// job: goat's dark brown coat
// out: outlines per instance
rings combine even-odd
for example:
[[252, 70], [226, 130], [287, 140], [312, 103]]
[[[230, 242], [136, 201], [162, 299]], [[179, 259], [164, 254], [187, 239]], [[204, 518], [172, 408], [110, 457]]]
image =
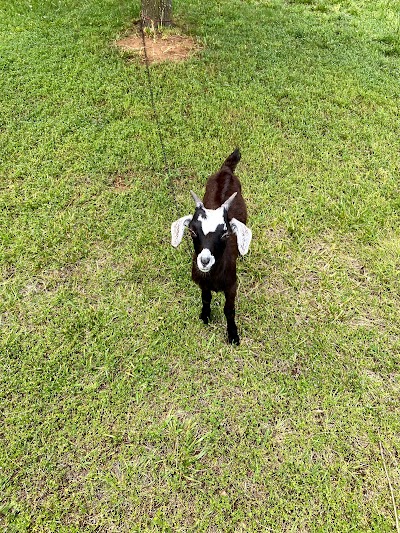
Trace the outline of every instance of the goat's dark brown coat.
[[[224, 292], [226, 299], [224, 310], [227, 322], [228, 339], [230, 343], [239, 344], [239, 338], [235, 321], [235, 300], [237, 288], [236, 263], [238, 253], [237, 236], [231, 231], [228, 223], [229, 236], [222, 254], [209, 273], [203, 274], [197, 267], [197, 254], [193, 254], [192, 271], [192, 279], [202, 289], [202, 311], [200, 317], [207, 325], [210, 317], [211, 291]], [[203, 200], [204, 207], [208, 209], [218, 209], [235, 191], [237, 194], [226, 215], [228, 221], [234, 218], [246, 225], [247, 219], [247, 209], [241, 191], [241, 183], [234, 173], [236, 166], [240, 159], [240, 152], [237, 148], [225, 161], [218, 172], [211, 176], [207, 181], [205, 194]]]

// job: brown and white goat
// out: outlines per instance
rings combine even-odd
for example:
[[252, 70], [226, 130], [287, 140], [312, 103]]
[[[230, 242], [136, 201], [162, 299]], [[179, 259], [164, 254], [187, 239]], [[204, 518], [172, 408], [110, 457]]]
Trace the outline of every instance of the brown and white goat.
[[193, 240], [194, 250], [192, 266], [192, 279], [202, 289], [202, 309], [200, 317], [206, 325], [210, 318], [211, 291], [218, 292], [224, 291], [226, 299], [224, 309], [227, 322], [228, 341], [232, 344], [239, 344], [239, 338], [235, 318], [235, 300], [237, 289], [236, 264], [238, 253], [245, 255], [248, 251], [252, 235], [251, 230], [245, 225], [247, 221], [247, 210], [241, 191], [241, 185], [239, 180], [234, 174], [235, 168], [241, 157], [240, 150], [236, 149], [225, 161], [218, 172], [210, 177], [207, 182], [203, 202], [191, 191], [196, 207], [194, 214], [185, 216], [174, 222], [171, 226], [171, 245], [177, 247], [182, 240], [186, 226]]

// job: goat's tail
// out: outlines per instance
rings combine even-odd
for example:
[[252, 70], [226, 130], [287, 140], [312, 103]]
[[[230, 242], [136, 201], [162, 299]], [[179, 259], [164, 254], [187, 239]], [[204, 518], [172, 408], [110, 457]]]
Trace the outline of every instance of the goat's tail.
[[241, 158], [241, 154], [239, 148], [236, 148], [225, 161], [222, 166], [222, 167], [226, 166], [232, 170], [232, 172], [234, 172], [237, 165]]

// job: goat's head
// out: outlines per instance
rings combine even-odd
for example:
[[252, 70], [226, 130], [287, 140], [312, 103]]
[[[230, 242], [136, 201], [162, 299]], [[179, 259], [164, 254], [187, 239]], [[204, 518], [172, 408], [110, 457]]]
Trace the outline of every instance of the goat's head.
[[196, 258], [197, 266], [200, 271], [204, 273], [208, 273], [224, 252], [228, 239], [232, 233], [236, 233], [239, 252], [242, 256], [248, 252], [252, 234], [250, 229], [246, 227], [246, 225], [234, 218], [228, 221], [228, 210], [235, 198], [236, 192], [217, 209], [209, 209], [205, 208], [202, 202], [195, 193], [191, 192], [193, 198], [196, 204], [195, 214], [182, 217], [176, 221], [171, 226], [171, 242], [172, 246], [177, 247], [182, 240], [185, 227], [187, 227], [193, 241]]

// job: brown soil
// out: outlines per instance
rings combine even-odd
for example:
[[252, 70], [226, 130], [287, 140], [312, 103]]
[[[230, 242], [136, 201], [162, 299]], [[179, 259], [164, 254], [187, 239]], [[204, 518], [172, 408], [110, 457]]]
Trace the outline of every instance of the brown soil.
[[115, 177], [113, 181], [113, 184], [115, 191], [119, 192], [123, 192], [129, 190], [129, 186], [126, 183], [123, 177], [118, 175], [118, 176]]
[[[158, 63], [166, 61], [182, 61], [192, 56], [197, 51], [198, 47], [193, 39], [189, 37], [177, 35], [170, 35], [166, 36], [159, 35], [155, 36], [145, 36], [145, 40], [148, 60], [151, 63]], [[142, 36], [135, 34], [116, 41], [116, 46], [126, 52], [132, 52], [141, 56], [143, 61], [145, 57]]]

